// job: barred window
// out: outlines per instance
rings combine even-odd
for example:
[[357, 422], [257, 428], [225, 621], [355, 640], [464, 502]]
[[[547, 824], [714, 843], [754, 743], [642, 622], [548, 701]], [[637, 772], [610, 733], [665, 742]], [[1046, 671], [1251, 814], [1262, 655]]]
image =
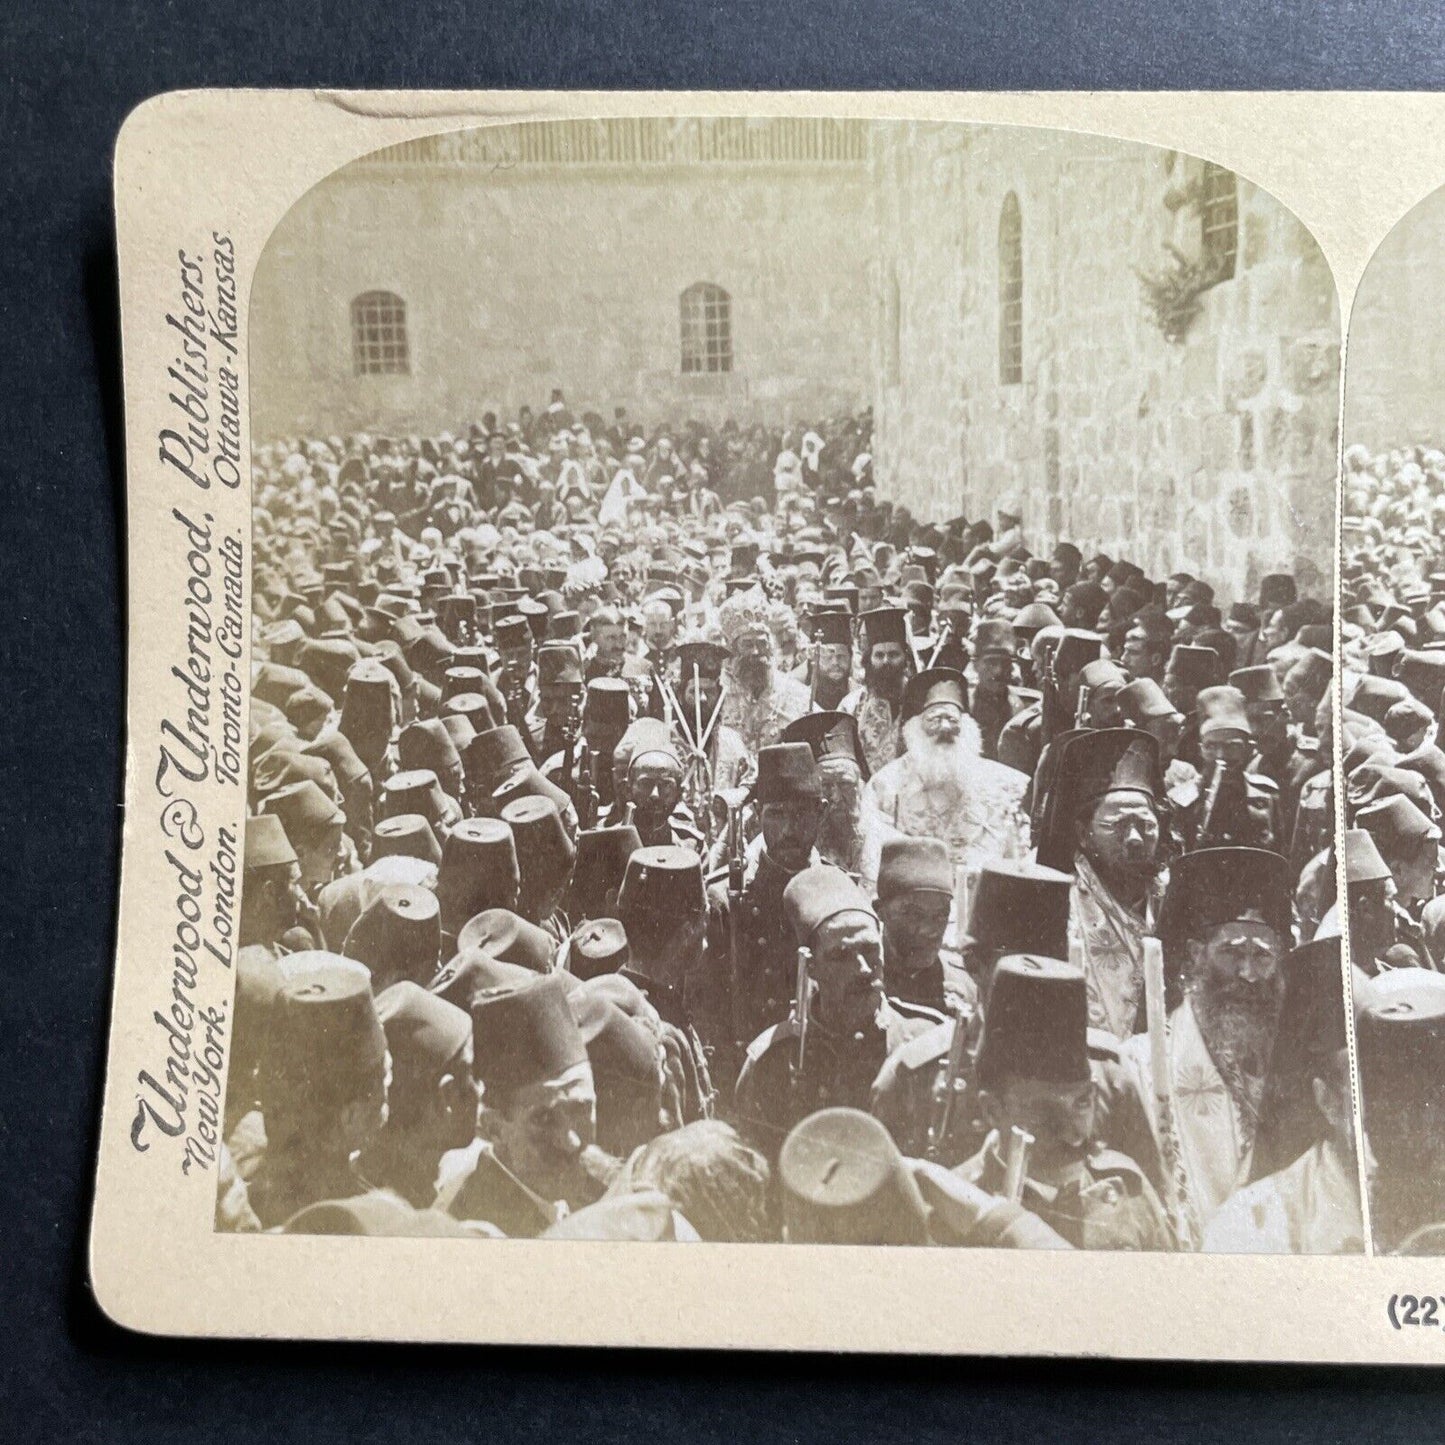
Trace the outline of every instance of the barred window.
[[683, 291], [680, 298], [681, 367], [682, 373], [723, 373], [732, 371], [733, 361], [729, 294], [717, 285], [699, 282]]
[[1017, 385], [1023, 382], [1023, 260], [1021, 212], [1016, 194], [1010, 191], [1004, 200], [999, 223], [998, 257], [999, 263], [999, 377], [1002, 385]]
[[409, 374], [409, 348], [406, 319], [406, 304], [402, 298], [390, 292], [374, 291], [356, 296], [351, 303], [351, 315], [354, 367], [355, 374]]
[[1206, 162], [1203, 171], [1200, 209], [1203, 256], [1213, 262], [1216, 269], [1216, 279], [1221, 281], [1234, 278], [1238, 244], [1238, 204], [1237, 177], [1231, 170]]

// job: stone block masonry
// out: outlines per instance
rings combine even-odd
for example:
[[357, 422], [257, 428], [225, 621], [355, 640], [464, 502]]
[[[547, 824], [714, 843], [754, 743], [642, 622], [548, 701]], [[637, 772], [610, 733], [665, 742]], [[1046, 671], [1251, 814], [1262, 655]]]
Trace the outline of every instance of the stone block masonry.
[[[1251, 596], [1265, 572], [1294, 569], [1321, 596], [1330, 586], [1336, 467], [1340, 340], [1338, 300], [1328, 266], [1305, 228], [1269, 195], [1240, 178], [1235, 274], [1202, 293], [1199, 314], [1177, 343], [1163, 337], [1145, 303], [1138, 277], [1167, 263], [1166, 242], [1193, 258], [1203, 247], [1196, 187], [1204, 168], [1196, 158], [1084, 136], [1015, 127], [876, 127], [870, 135], [877, 207], [880, 292], [896, 288], [897, 305], [880, 305], [877, 353], [897, 356], [892, 372], [878, 366], [876, 468], [880, 489], [930, 517], [989, 515], [1006, 492], [1021, 502], [1031, 534], [1043, 544], [1062, 538], [1138, 562], [1158, 576], [1181, 568], [1208, 577], [1229, 599]], [[1009, 192], [1019, 200], [1023, 235], [1023, 382], [1002, 385], [999, 366], [999, 221]]]

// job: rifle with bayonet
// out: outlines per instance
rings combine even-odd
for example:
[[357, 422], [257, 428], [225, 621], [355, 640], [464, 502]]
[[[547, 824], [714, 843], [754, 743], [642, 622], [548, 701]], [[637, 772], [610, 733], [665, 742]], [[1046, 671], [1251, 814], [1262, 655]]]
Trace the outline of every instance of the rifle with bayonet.
[[948, 1139], [957, 1102], [967, 1086], [965, 1071], [967, 1060], [967, 1021], [961, 1009], [953, 1011], [953, 1027], [942, 1086], [935, 1091], [932, 1112], [926, 1135], [925, 1158], [939, 1162]]
[[800, 1087], [805, 1076], [811, 1005], [811, 949], [800, 945], [797, 955], [794, 1004], [792, 1017], [793, 1049], [790, 1065], [790, 1081], [795, 1091]]
[[746, 1004], [743, 995], [743, 962], [741, 953], [742, 899], [745, 882], [745, 861], [742, 842], [741, 811], [746, 794], [744, 790], [732, 790], [723, 796], [727, 811], [726, 838], [727, 866], [727, 891], [729, 906], [729, 993], [733, 1039], [739, 1050], [746, 1049], [751, 1040], [747, 1037], [748, 1023]]
[[1215, 762], [1206, 791], [1197, 834], [1193, 844], [1196, 849], [1225, 846], [1253, 846], [1256, 841], [1256, 829], [1250, 814], [1248, 800], [1248, 787], [1243, 767], [1220, 758]]

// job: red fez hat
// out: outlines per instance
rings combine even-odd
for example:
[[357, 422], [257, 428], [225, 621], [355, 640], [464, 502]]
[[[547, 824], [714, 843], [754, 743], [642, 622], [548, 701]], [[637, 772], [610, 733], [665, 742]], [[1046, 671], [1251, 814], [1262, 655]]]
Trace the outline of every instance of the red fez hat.
[[383, 661], [368, 659], [356, 664], [348, 674], [338, 728], [347, 738], [362, 761], [375, 773], [385, 760], [397, 714], [398, 684]]
[[468, 1012], [409, 980], [396, 983], [377, 994], [376, 1008], [393, 1062], [393, 1086], [399, 1094], [415, 1097], [418, 1092], [434, 1088], [438, 1081], [455, 1063], [473, 1033]]
[[1398, 793], [1380, 799], [1357, 810], [1354, 820], [1355, 826], [1369, 833], [1384, 856], [1388, 858], [1412, 851], [1428, 840], [1438, 840], [1441, 836], [1439, 827], [1408, 797]]
[[643, 846], [637, 831], [631, 824], [586, 830], [578, 834], [567, 908], [570, 917], [579, 920], [608, 916], [615, 907], [615, 894], [621, 885], [629, 857]]
[[895, 897], [922, 891], [929, 891], [952, 895], [955, 885], [954, 871], [946, 845], [936, 838], [906, 836], [887, 839], [882, 846], [876, 886], [877, 902], [881, 904]]
[[555, 1079], [577, 1065], [587, 1062], [587, 1048], [570, 1008], [567, 993], [556, 975], [541, 976], [522, 986], [483, 990], [472, 999], [471, 1008], [475, 1042], [474, 1072], [488, 1088], [510, 1090]]
[[479, 950], [504, 961], [525, 967], [534, 972], [543, 973], [551, 970], [556, 950], [555, 941], [550, 933], [509, 910], [495, 907], [478, 915], [464, 925], [457, 940], [459, 954]]
[[1157, 682], [1150, 678], [1146, 677], [1134, 680], [1119, 692], [1119, 702], [1124, 717], [1138, 727], [1149, 720], [1178, 715], [1178, 710]]
[[1073, 880], [1072, 875], [1034, 863], [997, 861], [983, 865], [972, 893], [966, 940], [974, 948], [1000, 955], [1026, 953], [1055, 958], [1067, 956], [1069, 906]]
[[857, 1109], [829, 1108], [806, 1117], [787, 1135], [779, 1155], [778, 1174], [782, 1192], [786, 1237], [792, 1243], [928, 1244], [928, 1211], [917, 1186], [888, 1130], [873, 1116]]
[[643, 1140], [635, 1138], [639, 1108], [646, 1110], [649, 1105], [654, 1133], [661, 1101], [662, 1073], [658, 1044], [649, 1030], [606, 999], [578, 991], [570, 999], [592, 1069], [597, 1099], [597, 1142], [604, 1150], [625, 1156]]
[[427, 888], [395, 884], [383, 888], [352, 925], [341, 948], [343, 955], [366, 965], [371, 972], [374, 991], [379, 991], [404, 978], [423, 983], [435, 974], [440, 958], [441, 935], [437, 897]]
[[630, 685], [622, 678], [600, 677], [587, 682], [583, 716], [583, 731], [590, 738], [620, 737], [630, 723], [632, 691]]
[[1060, 1084], [1083, 1082], [1091, 1077], [1088, 1053], [1088, 1000], [1084, 971], [1079, 965], [1039, 955], [1012, 955], [1001, 958], [995, 968], [984, 1027], [974, 1068], [980, 1087], [997, 1090], [1009, 1077], [1033, 1078]]
[[469, 787], [488, 792], [519, 766], [532, 763], [531, 755], [517, 728], [509, 723], [479, 730], [464, 752], [462, 759]]
[[429, 769], [415, 769], [394, 774], [385, 781], [379, 812], [382, 818], [411, 813], [419, 814], [427, 819], [435, 831], [440, 831], [446, 819], [447, 807], [446, 798], [436, 774]]
[[1244, 694], [1234, 686], [1222, 685], [1200, 690], [1197, 699], [1197, 711], [1199, 719], [1199, 735], [1201, 739], [1223, 732], [1232, 732], [1253, 737], [1253, 728], [1247, 713]]
[[566, 968], [571, 975], [583, 981], [620, 971], [627, 966], [631, 955], [627, 933], [621, 922], [614, 918], [592, 918], [581, 924], [571, 935], [566, 948]]
[[441, 929], [454, 936], [469, 919], [492, 908], [513, 908], [517, 901], [520, 874], [510, 825], [496, 818], [472, 818], [456, 823], [444, 844], [436, 887], [441, 913]]
[[799, 943], [806, 944], [822, 924], [841, 913], [858, 912], [876, 918], [872, 903], [847, 874], [830, 864], [817, 864], [803, 870], [793, 877], [784, 890], [783, 906]]
[[293, 846], [318, 840], [324, 829], [345, 823], [345, 815], [335, 802], [313, 782], [301, 781], [281, 788], [269, 795], [262, 803], [262, 812], [279, 818]]
[[777, 804], [820, 801], [822, 795], [821, 782], [812, 749], [805, 743], [778, 743], [762, 747], [758, 752], [756, 777], [749, 798], [762, 806]]
[[246, 871], [272, 867], [288, 866], [297, 862], [297, 855], [279, 818], [269, 813], [247, 817], [245, 829], [245, 854], [244, 867]]
[[1183, 644], [1174, 647], [1169, 658], [1166, 671], [1175, 676], [1185, 685], [1197, 688], [1206, 687], [1217, 683], [1222, 671], [1219, 654], [1212, 648]]
[[398, 757], [403, 770], [411, 771], [422, 770], [429, 771], [439, 780], [454, 773], [459, 776], [462, 771], [460, 758], [449, 731], [440, 719], [429, 719], [410, 724], [401, 731], [398, 740]]
[[537, 977], [538, 971], [497, 958], [479, 949], [475, 948], [456, 953], [427, 985], [428, 991], [463, 1009], [469, 1010], [473, 998], [480, 992], [505, 986], [517, 987]]
[[377, 822], [373, 830], [372, 849], [373, 860], [386, 856], [401, 855], [417, 858], [437, 866], [442, 862], [442, 852], [434, 832], [427, 818], [419, 814], [398, 814]]
[[348, 1091], [382, 1068], [386, 1052], [386, 1040], [375, 1010], [366, 969], [334, 954], [317, 951], [288, 956], [282, 971], [283, 979], [272, 1016], [274, 1038], [267, 1054], [270, 1078], [263, 1083], [263, 1106], [280, 1091], [290, 1103], [312, 1098], [340, 1102]]

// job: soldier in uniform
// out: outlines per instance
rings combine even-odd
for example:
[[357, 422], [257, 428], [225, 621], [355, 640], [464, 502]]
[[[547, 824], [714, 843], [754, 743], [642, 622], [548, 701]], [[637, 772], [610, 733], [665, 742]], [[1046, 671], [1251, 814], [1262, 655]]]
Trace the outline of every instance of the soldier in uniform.
[[1018, 643], [1013, 625], [1004, 618], [989, 618], [979, 622], [973, 641], [973, 665], [974, 681], [971, 710], [980, 732], [982, 757], [991, 761], [998, 761], [1000, 735], [1007, 724], [1028, 705], [1029, 699], [1022, 690], [1014, 686]]
[[469, 1013], [408, 980], [382, 990], [376, 997], [376, 1011], [382, 1025], [393, 1065], [386, 1124], [359, 1160], [360, 1171], [378, 1187], [392, 1189], [419, 1210], [434, 1204], [442, 1155], [470, 1145], [476, 1136], [480, 1089], [473, 1075], [473, 1038]]
[[345, 936], [339, 952], [368, 967], [374, 993], [378, 994], [402, 979], [424, 984], [434, 976], [440, 963], [442, 942], [439, 902], [433, 890], [424, 887], [398, 883], [385, 885], [365, 907]]
[[519, 896], [520, 876], [514, 836], [509, 825], [496, 818], [467, 818], [455, 826], [447, 838], [435, 884], [443, 949], [449, 949], [469, 919], [492, 908], [515, 909]]
[[536, 655], [538, 701], [535, 714], [528, 719], [528, 750], [546, 773], [564, 765], [563, 755], [570, 750], [574, 768], [577, 761], [577, 746], [580, 736], [580, 718], [584, 689], [581, 661], [576, 647], [566, 641], [543, 642]]
[[474, 1071], [484, 1088], [479, 1137], [468, 1150], [448, 1157], [436, 1203], [458, 1219], [486, 1221], [510, 1237], [536, 1237], [567, 1208], [577, 1209], [595, 1201], [601, 1191], [584, 1165], [584, 1151], [595, 1144], [596, 1094], [585, 1042], [576, 1022], [560, 975], [517, 977], [513, 975], [477, 989], [470, 1000], [475, 1050]]
[[1197, 703], [1200, 690], [1221, 683], [1222, 670], [1219, 654], [1211, 647], [1181, 643], [1172, 648], [1162, 683], [1166, 696], [1186, 721], [1177, 752], [1179, 758], [1197, 768], [1202, 764], [1199, 749]]
[[1372, 1170], [1369, 1182], [1371, 1223], [1375, 1252], [1389, 1254], [1440, 1253], [1445, 1209], [1445, 976], [1422, 969], [1401, 969], [1357, 985], [1362, 993], [1356, 1027], [1362, 1117]]
[[1158, 1250], [1170, 1248], [1171, 1236], [1161, 1205], [1143, 1170], [1127, 1155], [1101, 1146], [1096, 1137], [1096, 1096], [1087, 1043], [1088, 1007], [1083, 971], [1075, 965], [1034, 955], [1013, 955], [998, 961], [976, 1062], [979, 1108], [990, 1132], [979, 1152], [956, 1171], [990, 1193], [1008, 1196], [1011, 1166], [1008, 1154], [1016, 1130], [1029, 1139], [1026, 1165], [1011, 1165], [1019, 1184], [1019, 1201], [1076, 1248]]
[[785, 1242], [885, 1245], [929, 1244], [1013, 1248], [1068, 1248], [1064, 1241], [1033, 1214], [923, 1161], [905, 1159], [879, 1121], [858, 1110], [837, 1106], [818, 1111], [796, 1124], [779, 1152], [778, 1177], [783, 1203], [783, 1235]]
[[[1349, 927], [1349, 954], [1353, 966], [1369, 977], [1389, 967], [1387, 957], [1397, 940], [1398, 918], [1394, 880], [1371, 835], [1363, 829], [1349, 829], [1344, 836], [1344, 854]], [[1318, 926], [1315, 937], [1338, 935], [1341, 930], [1338, 905], [1325, 914]]]
[[494, 640], [499, 660], [498, 687], [504, 698], [506, 710], [505, 722], [516, 728], [526, 739], [531, 736], [528, 718], [536, 703], [536, 669], [534, 661], [534, 637], [526, 618], [519, 616], [501, 618], [494, 626]]
[[657, 719], [641, 719], [634, 726], [632, 751], [626, 768], [625, 797], [626, 813], [645, 847], [682, 846], [701, 856], [705, 847], [703, 836], [683, 799], [684, 770], [667, 725]]
[[640, 848], [628, 857], [616, 904], [616, 915], [627, 935], [630, 961], [620, 971], [640, 989], [664, 1021], [688, 1030], [692, 1027], [691, 998], [709, 982], [701, 970], [708, 918], [702, 866], [696, 851], [672, 845]]
[[[1068, 951], [1070, 875], [1029, 862], [985, 864], [973, 889], [963, 944], [967, 983], [950, 990], [950, 1018], [926, 1030], [890, 1054], [874, 1083], [869, 1106], [907, 1154], [957, 1164], [977, 1148], [984, 1132], [971, 1091], [973, 1062], [985, 999], [998, 958], [1015, 953], [1037, 953], [1056, 957]], [[1103, 1046], [1117, 1057], [1117, 1050], [1105, 1040]]]
[[251, 1206], [264, 1229], [276, 1228], [308, 1204], [365, 1193], [371, 1186], [357, 1168], [357, 1157], [373, 1144], [387, 1120], [391, 1066], [386, 1040], [373, 1000], [365, 966], [326, 952], [293, 953], [285, 961], [280, 988], [268, 1015], [272, 1031], [258, 1080], [258, 1094], [265, 1123], [266, 1147], [247, 1185]]
[[866, 895], [840, 870], [821, 863], [794, 876], [784, 893], [784, 907], [799, 949], [794, 1006], [787, 1019], [764, 1030], [749, 1046], [733, 1099], [736, 1122], [769, 1158], [774, 1158], [790, 1127], [805, 1115], [825, 1106], [866, 1107], [872, 1084], [885, 1059], [894, 1049], [930, 1026], [925, 1019], [901, 1013], [883, 994], [881, 926]]
[[1100, 657], [1104, 640], [1095, 632], [1071, 627], [1063, 632], [1047, 655], [1037, 647], [1043, 631], [1035, 637], [1035, 668], [1041, 690], [1040, 701], [1019, 712], [1004, 728], [999, 737], [998, 761], [1033, 778], [1047, 746], [1059, 733], [1075, 725], [1082, 669]]
[[764, 748], [758, 757], [757, 777], [749, 796], [759, 815], [762, 847], [744, 875], [740, 894], [735, 899], [726, 887], [714, 884], [709, 901], [708, 955], [716, 976], [727, 976], [729, 1029], [723, 1037], [716, 1036], [724, 1022], [716, 1016], [704, 1036], [709, 1045], [743, 1047], [762, 1029], [785, 1018], [792, 994], [796, 944], [783, 907], [783, 894], [792, 877], [818, 861], [815, 845], [823, 814], [822, 785], [812, 750], [804, 743], [783, 743]]
[[340, 807], [314, 782], [307, 780], [280, 787], [262, 800], [260, 812], [279, 817], [300, 866], [300, 883], [308, 899], [313, 902], [324, 887], [340, 874], [355, 871], [358, 865], [344, 832], [345, 816]]
[[245, 833], [244, 879], [241, 897], [238, 946], [261, 946], [274, 954], [281, 949], [283, 937], [314, 912], [301, 884], [301, 865], [279, 818], [266, 814], [248, 817]]
[[628, 858], [643, 845], [635, 828], [630, 825], [600, 827], [579, 833], [576, 846], [577, 850], [566, 903], [567, 918], [575, 925], [590, 919], [615, 917], [617, 894], [623, 879]]
[[[954, 900], [954, 874], [946, 846], [938, 839], [907, 837], [887, 840], [882, 846], [874, 903], [883, 927], [884, 983], [888, 996], [901, 1005], [912, 1004], [936, 1011], [945, 1010], [945, 967], [940, 953]], [[957, 1003], [970, 1009], [978, 995], [970, 977], [956, 969], [952, 980]]]
[[1285, 845], [1279, 833], [1279, 786], [1269, 777], [1246, 770], [1254, 752], [1255, 740], [1243, 693], [1226, 684], [1202, 689], [1196, 699], [1197, 736], [1202, 775], [1198, 795], [1176, 814], [1176, 822], [1187, 846], [1193, 849], [1226, 846], [1258, 847], [1280, 851]]
[[[1236, 669], [1229, 674], [1229, 684], [1241, 694], [1248, 719], [1254, 751], [1248, 765], [1248, 772], [1269, 777], [1283, 790], [1290, 779], [1290, 768], [1294, 756], [1297, 731], [1292, 726], [1275, 670], [1268, 663]], [[1287, 831], [1292, 821], [1291, 816], [1284, 819]]]
[[618, 743], [631, 723], [631, 688], [625, 680], [618, 678], [596, 678], [587, 684], [574, 774], [594, 796], [596, 816], [584, 825], [594, 827], [614, 804], [614, 790], [611, 761]]

